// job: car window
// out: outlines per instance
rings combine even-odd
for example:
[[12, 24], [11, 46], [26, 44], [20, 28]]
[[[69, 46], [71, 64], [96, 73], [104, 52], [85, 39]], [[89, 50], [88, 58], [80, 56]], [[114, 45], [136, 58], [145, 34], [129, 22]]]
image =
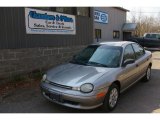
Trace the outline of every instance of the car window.
[[123, 62], [128, 59], [135, 59], [135, 54], [133, 49], [131, 45], [127, 45], [124, 51]]
[[136, 59], [138, 59], [144, 55], [145, 53], [143, 48], [139, 45], [135, 43], [133, 44], [132, 45], [136, 55]]
[[100, 45], [102, 46], [92, 45], [90, 46], [89, 46], [83, 50], [78, 54], [74, 56], [74, 58], [69, 62], [76, 64], [80, 64], [92, 66], [97, 66], [114, 67], [118, 67], [120, 64], [121, 57], [123, 48], [122, 47], [114, 46]]
[[158, 39], [160, 38], [160, 35], [158, 34], [145, 34], [144, 36], [145, 38]]
[[147, 38], [151, 38], [151, 35], [149, 34], [145, 34], [145, 36], [143, 37]]
[[158, 39], [160, 39], [160, 34], [158, 34]]
[[114, 49], [114, 48], [112, 49], [100, 48], [96, 50], [94, 54], [89, 60], [89, 62], [94, 62], [103, 64], [108, 66], [109, 67], [118, 67], [120, 62], [121, 51], [118, 49]]
[[85, 61], [88, 61], [90, 58], [94, 53], [98, 47], [99, 46], [91, 46], [85, 49], [81, 52], [80, 52], [79, 56], [76, 56], [82, 58], [84, 62]]

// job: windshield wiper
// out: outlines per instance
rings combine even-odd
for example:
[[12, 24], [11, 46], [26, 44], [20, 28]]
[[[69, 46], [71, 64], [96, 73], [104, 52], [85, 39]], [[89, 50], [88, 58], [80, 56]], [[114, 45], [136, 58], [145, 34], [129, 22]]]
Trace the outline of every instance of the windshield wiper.
[[90, 61], [86, 64], [89, 65], [94, 65], [104, 67], [108, 67], [108, 66], [103, 64], [91, 61]]
[[86, 63], [78, 61], [74, 59], [75, 60], [71, 60], [70, 63], [73, 63], [82, 65], [86, 65]]

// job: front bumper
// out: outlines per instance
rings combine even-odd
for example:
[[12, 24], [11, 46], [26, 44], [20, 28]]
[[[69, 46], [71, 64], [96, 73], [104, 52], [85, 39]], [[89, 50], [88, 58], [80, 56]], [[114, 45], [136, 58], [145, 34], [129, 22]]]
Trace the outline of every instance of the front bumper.
[[[104, 97], [101, 97], [97, 98], [96, 95], [88, 96], [82, 96], [73, 94], [69, 94], [69, 92], [65, 92], [68, 90], [62, 90], [62, 88], [56, 88], [56, 86], [54, 90], [53, 86], [48, 85], [44, 83], [42, 83], [41, 86], [41, 91], [43, 96], [50, 101], [61, 105], [73, 108], [80, 109], [93, 109], [98, 107], [102, 105], [104, 100], [105, 95]], [[52, 99], [51, 96], [52, 95], [54, 94], [54, 95], [58, 95], [58, 98], [56, 99]], [[97, 93], [101, 91], [103, 90], [98, 90]], [[107, 92], [106, 88], [105, 91]]]

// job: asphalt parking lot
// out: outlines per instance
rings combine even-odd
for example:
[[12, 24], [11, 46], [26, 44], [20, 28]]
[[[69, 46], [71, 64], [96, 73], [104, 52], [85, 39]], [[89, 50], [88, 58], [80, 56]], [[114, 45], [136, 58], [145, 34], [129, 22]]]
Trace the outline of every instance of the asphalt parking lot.
[[[146, 83], [142, 82], [139, 82], [135, 85], [129, 89], [120, 96], [120, 100], [117, 107], [112, 113], [145, 113], [160, 112], [160, 52], [153, 52], [153, 58], [152, 75], [152, 79], [151, 81]], [[98, 108], [93, 110], [79, 110], [65, 107], [49, 102], [46, 100], [41, 96], [39, 88], [37, 87], [38, 88], [33, 88], [27, 89], [23, 88], [15, 90], [12, 94], [6, 97], [2, 100], [0, 102], [0, 113], [104, 113], [103, 109]]]

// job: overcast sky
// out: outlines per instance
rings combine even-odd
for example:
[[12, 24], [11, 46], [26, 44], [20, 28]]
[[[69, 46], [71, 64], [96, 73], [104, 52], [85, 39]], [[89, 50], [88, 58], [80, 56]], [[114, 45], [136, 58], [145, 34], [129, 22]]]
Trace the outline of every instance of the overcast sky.
[[8, 0], [1, 0], [1, 6], [35, 6], [47, 6], [45, 7], [54, 6], [86, 6], [95, 7], [93, 6], [100, 7], [105, 7], [112, 6], [123, 7], [131, 11], [129, 13], [128, 11], [127, 18], [129, 19], [131, 15], [131, 12], [138, 13], [141, 11], [142, 14], [145, 15], [149, 16], [158, 17], [160, 10], [160, 0], [38, 0], [38, 3], [37, 0], [14, 0], [14, 2], [8, 2]]
[[9, 2], [9, 0], [1, 0], [1, 6], [56, 6], [54, 5], [59, 6], [124, 6], [131, 7], [135, 6], [140, 7], [160, 7], [160, 0], [14, 0], [14, 2]]
[[160, 17], [160, 7], [134, 7], [130, 6], [132, 7], [122, 6], [125, 8], [129, 10], [130, 12], [127, 13], [127, 19], [130, 19], [132, 13], [133, 14], [139, 14], [141, 11], [141, 14], [145, 16]]

